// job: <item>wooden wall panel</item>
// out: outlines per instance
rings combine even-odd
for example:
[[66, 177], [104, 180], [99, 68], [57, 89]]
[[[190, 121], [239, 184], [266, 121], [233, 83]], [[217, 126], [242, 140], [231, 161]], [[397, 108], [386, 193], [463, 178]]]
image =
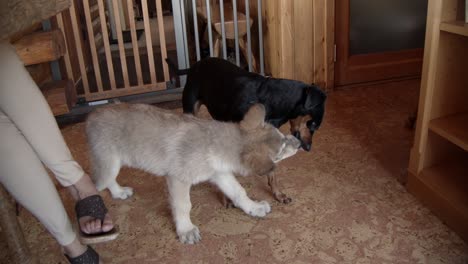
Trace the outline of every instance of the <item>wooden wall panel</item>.
[[272, 1], [265, 1], [263, 7], [263, 17], [265, 18], [264, 29], [265, 67], [265, 73], [268, 75], [273, 75], [273, 73], [276, 73], [275, 77], [279, 71], [278, 64], [279, 60], [280, 48], [279, 44], [277, 41], [279, 33], [279, 26], [278, 5]]
[[316, 83], [325, 89], [333, 88], [334, 54], [334, 1], [326, 0], [297, 0], [293, 1], [285, 0], [269, 0], [263, 2], [263, 11], [265, 15], [265, 53], [266, 73], [270, 74], [274, 77], [300, 80], [307, 83]]
[[[326, 75], [325, 71], [326, 61], [325, 28], [326, 23], [325, 10], [325, 0], [313, 0], [313, 30], [314, 28], [313, 37], [314, 41], [313, 44], [314, 53], [313, 64], [313, 82], [321, 86], [321, 87], [325, 87], [326, 83]], [[301, 76], [297, 76], [297, 78], [304, 78]]]
[[[294, 47], [292, 51], [294, 52], [294, 66], [293, 78], [298, 78], [307, 83], [312, 83], [314, 80], [314, 63], [309, 63], [315, 61], [314, 42], [314, 20], [310, 13], [313, 8], [316, 1], [304, 0], [296, 0], [294, 3], [294, 15], [293, 19], [294, 25], [305, 25], [303, 26], [293, 26], [294, 33], [292, 37]], [[296, 51], [302, 51], [300, 52], [295, 52]]]
[[325, 77], [326, 83], [326, 88], [329, 89], [333, 88], [334, 84], [334, 75], [335, 53], [335, 1], [325, 1], [325, 10], [326, 14], [325, 23], [325, 40], [326, 58], [325, 69], [326, 79]]

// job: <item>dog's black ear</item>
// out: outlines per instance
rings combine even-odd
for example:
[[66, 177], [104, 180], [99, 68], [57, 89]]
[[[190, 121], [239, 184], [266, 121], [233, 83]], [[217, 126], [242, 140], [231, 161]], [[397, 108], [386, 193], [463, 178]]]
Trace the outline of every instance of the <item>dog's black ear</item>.
[[315, 85], [310, 85], [312, 86], [307, 87], [305, 92], [306, 94], [306, 99], [304, 104], [304, 108], [308, 110], [312, 109], [318, 105], [324, 103], [324, 100], [325, 102], [327, 96], [326, 95], [319, 87]]
[[266, 113], [265, 107], [261, 104], [253, 104], [249, 109], [245, 115], [243, 120], [240, 123], [241, 128], [247, 131], [257, 129], [255, 128], [263, 127], [264, 125], [264, 121]]

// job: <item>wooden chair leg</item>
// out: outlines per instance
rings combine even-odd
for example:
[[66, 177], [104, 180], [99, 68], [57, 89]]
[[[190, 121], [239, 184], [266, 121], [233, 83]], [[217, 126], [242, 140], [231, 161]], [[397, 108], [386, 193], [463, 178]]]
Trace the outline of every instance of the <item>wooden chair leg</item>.
[[216, 37], [216, 39], [214, 45], [214, 52], [213, 50], [214, 57], [219, 57], [220, 49], [220, 38]]
[[14, 206], [8, 193], [4, 189], [0, 183], [0, 225], [2, 229], [2, 233], [10, 251], [13, 263], [38, 263], [36, 259], [32, 256], [30, 252], [26, 242], [21, 228], [19, 224], [17, 219], [15, 206]]
[[[245, 41], [243, 37], [239, 37], [239, 43], [240, 49], [243, 55], [246, 60], [246, 61], [248, 65], [248, 52], [247, 50]], [[257, 72], [257, 69], [255, 57], [254, 56], [252, 51], [252, 68], [254, 72]]]

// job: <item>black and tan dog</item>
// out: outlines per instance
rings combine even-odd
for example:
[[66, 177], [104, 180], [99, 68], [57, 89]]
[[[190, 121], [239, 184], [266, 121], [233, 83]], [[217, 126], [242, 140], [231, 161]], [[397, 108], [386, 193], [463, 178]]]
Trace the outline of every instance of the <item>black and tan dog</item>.
[[[301, 141], [301, 145], [304, 150], [310, 151], [312, 144], [312, 137], [315, 131], [320, 127], [323, 118], [326, 95], [318, 86], [305, 84], [299, 81], [274, 78], [268, 78], [258, 74], [249, 72], [225, 60], [217, 58], [207, 58], [196, 63], [190, 69], [179, 71], [179, 73], [188, 74], [187, 81], [183, 93], [183, 109], [185, 113], [192, 113], [196, 115], [201, 105], [204, 104], [213, 118], [217, 120], [238, 122], [242, 120], [245, 114], [253, 104], [260, 103], [264, 105], [266, 109], [265, 121], [275, 126], [279, 127], [290, 120], [290, 132]], [[270, 186], [276, 199], [287, 204], [291, 200], [278, 189], [276, 178], [273, 174], [268, 177]]]

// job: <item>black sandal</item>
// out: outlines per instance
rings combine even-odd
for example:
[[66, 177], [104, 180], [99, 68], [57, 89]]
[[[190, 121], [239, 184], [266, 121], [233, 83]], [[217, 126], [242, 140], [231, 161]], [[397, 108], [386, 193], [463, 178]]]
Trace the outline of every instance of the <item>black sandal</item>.
[[82, 231], [79, 222], [79, 218], [86, 216], [90, 216], [97, 219], [100, 219], [102, 224], [104, 221], [104, 219], [108, 211], [100, 195], [96, 194], [83, 199], [77, 202], [75, 207], [76, 215], [78, 220], [78, 224], [80, 232], [80, 241], [84, 244], [92, 244], [110, 241], [116, 239], [119, 233], [116, 226], [112, 229], [110, 231], [92, 234], [87, 234]]
[[99, 264], [99, 256], [94, 249], [89, 246], [87, 246], [87, 250], [82, 254], [76, 257], [72, 258], [65, 254], [65, 256], [70, 263], [71, 264]]

